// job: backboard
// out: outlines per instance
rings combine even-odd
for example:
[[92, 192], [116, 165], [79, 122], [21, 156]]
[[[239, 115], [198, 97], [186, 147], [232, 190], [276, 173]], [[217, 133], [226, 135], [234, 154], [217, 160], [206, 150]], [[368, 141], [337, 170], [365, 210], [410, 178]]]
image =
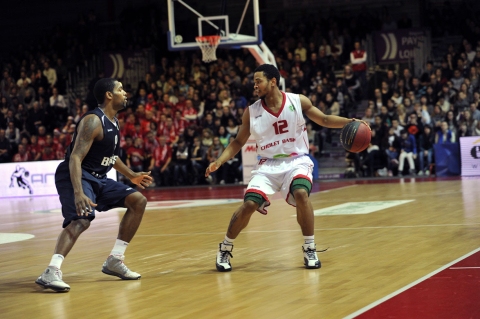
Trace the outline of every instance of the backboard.
[[258, 45], [262, 43], [262, 30], [259, 17], [259, 9], [258, 0], [239, 0], [235, 1], [221, 0], [168, 0], [168, 17], [169, 21], [168, 42], [168, 47], [170, 51], [188, 50], [195, 50], [199, 48], [195, 38], [196, 36], [221, 35], [219, 47], [228, 48], [239, 48], [244, 45]]

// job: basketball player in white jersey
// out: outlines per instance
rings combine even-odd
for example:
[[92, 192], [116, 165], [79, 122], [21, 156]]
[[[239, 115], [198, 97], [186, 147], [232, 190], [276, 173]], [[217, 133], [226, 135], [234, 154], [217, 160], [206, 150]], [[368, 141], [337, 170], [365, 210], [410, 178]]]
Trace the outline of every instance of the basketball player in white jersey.
[[317, 257], [314, 239], [314, 219], [313, 208], [309, 199], [309, 195], [312, 187], [312, 177], [313, 163], [308, 156], [309, 152], [309, 145], [305, 121], [303, 114], [316, 123], [329, 128], [341, 128], [348, 123], [355, 120], [331, 115], [326, 115], [313, 105], [309, 99], [303, 95], [281, 92], [278, 86], [280, 78], [279, 70], [274, 65], [264, 64], [256, 69], [254, 75], [254, 87], [255, 93], [260, 99], [246, 109], [242, 119], [242, 124], [236, 138], [227, 147], [218, 159], [210, 164], [206, 171], [206, 176], [215, 171], [224, 163], [238, 153], [251, 135], [256, 141], [258, 154], [261, 158], [252, 172], [252, 176], [246, 191], [243, 205], [236, 210], [231, 219], [224, 241], [219, 244], [216, 260], [216, 267], [219, 272], [232, 271], [230, 260], [234, 240], [247, 225], [252, 214], [256, 211], [267, 215], [266, 207], [270, 205], [268, 196], [280, 191], [288, 204], [296, 207], [297, 215], [297, 220], [301, 228], [305, 242], [303, 246], [305, 268], [311, 269], [320, 268], [321, 264]]

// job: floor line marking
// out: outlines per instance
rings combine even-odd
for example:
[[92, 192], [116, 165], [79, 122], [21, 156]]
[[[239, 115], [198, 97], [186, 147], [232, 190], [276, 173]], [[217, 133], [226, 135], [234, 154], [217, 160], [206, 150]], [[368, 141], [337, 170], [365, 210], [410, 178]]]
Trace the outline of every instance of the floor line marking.
[[329, 189], [321, 191], [316, 192], [312, 192], [313, 194], [322, 193], [326, 193], [336, 190], [342, 190], [347, 188], [356, 187], [359, 185], [355, 184], [353, 185], [349, 185], [336, 188]]
[[[423, 225], [401, 226], [392, 226], [374, 227], [370, 227], [340, 228], [316, 228], [315, 231], [326, 231], [349, 230], [359, 230], [378, 229], [401, 228], [409, 228], [432, 227], [439, 227], [446, 226], [444, 227], [459, 226], [465, 226], [480, 225], [480, 223], [476, 223], [474, 224], [453, 224], [431, 225]], [[218, 231], [220, 232], [205, 232], [185, 233], [163, 234], [138, 234], [134, 237], [154, 237], [177, 236], [181, 236], [204, 235], [211, 235], [224, 234], [225, 232]], [[249, 233], [265, 233], [288, 232], [299, 232], [299, 229], [293, 229], [291, 230], [258, 230], [242, 231], [242, 234]], [[98, 239], [103, 238], [109, 238], [111, 237], [97, 236], [88, 236], [92, 239], [94, 238]]]
[[342, 319], [351, 319], [365, 312], [386, 301], [394, 297], [407, 290], [420, 283], [442, 271], [457, 263], [470, 256], [480, 251], [480, 247], [462, 256], [430, 273], [401, 288], [378, 300], [368, 305], [345, 317]]
[[450, 267], [449, 269], [455, 270], [460, 269], [480, 269], [480, 267]]

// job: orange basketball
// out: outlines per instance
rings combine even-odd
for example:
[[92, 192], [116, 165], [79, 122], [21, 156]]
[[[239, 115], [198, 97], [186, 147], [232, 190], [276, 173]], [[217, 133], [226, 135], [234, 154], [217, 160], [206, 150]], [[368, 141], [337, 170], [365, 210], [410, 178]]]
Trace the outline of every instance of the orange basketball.
[[371, 130], [367, 125], [362, 122], [358, 121], [354, 121], [345, 125], [342, 129], [340, 135], [340, 141], [342, 145], [346, 150], [354, 153], [358, 153], [364, 150], [368, 147], [371, 140]]

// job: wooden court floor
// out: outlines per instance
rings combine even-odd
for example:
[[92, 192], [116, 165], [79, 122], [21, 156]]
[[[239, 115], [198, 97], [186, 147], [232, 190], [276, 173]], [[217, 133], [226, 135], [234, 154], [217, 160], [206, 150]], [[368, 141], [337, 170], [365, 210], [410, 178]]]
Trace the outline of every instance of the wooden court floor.
[[447, 180], [427, 180], [404, 179], [387, 182], [347, 182], [338, 184], [321, 183], [311, 198], [315, 209], [331, 207], [348, 202], [372, 202], [396, 200], [412, 200], [407, 203], [366, 214], [315, 216], [315, 234], [318, 248], [330, 248], [319, 256], [323, 268], [316, 270], [304, 270], [301, 247], [303, 239], [295, 218], [295, 209], [275, 195], [267, 216], [255, 213], [249, 225], [236, 240], [232, 260], [233, 272], [221, 274], [215, 270], [214, 260], [218, 244], [223, 238], [232, 213], [240, 202], [213, 203], [203, 206], [183, 207], [188, 198], [215, 197], [240, 199], [243, 189], [225, 187], [221, 189], [178, 189], [173, 191], [153, 190], [146, 192], [152, 203], [161, 200], [164, 193], [168, 199], [182, 198], [182, 202], [157, 203], [155, 207], [147, 210], [137, 235], [127, 249], [125, 263], [133, 270], [143, 274], [140, 281], [123, 281], [101, 273], [101, 266], [113, 246], [122, 212], [116, 210], [98, 214], [90, 229], [82, 235], [62, 266], [65, 281], [72, 287], [70, 293], [56, 293], [42, 289], [33, 283], [49, 262], [62, 221], [58, 199], [54, 197], [0, 200], [0, 239], [11, 238], [14, 233], [30, 234], [36, 237], [26, 240], [0, 244], [0, 319], [21, 318], [342, 318], [414, 281], [480, 246], [479, 179]]

